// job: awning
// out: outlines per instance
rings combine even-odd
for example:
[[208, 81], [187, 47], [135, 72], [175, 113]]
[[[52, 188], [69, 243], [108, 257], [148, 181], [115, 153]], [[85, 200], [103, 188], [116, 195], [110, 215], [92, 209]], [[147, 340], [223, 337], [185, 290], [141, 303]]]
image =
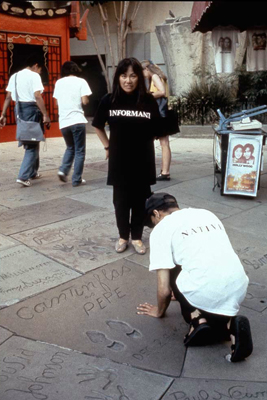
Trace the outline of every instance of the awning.
[[197, 1], [194, 2], [191, 14], [191, 26], [192, 32], [200, 31], [200, 32], [205, 33], [212, 30], [218, 26], [233, 26], [242, 32], [242, 31], [257, 27], [263, 28], [267, 29], [266, 6], [266, 2], [264, 1], [208, 1]]

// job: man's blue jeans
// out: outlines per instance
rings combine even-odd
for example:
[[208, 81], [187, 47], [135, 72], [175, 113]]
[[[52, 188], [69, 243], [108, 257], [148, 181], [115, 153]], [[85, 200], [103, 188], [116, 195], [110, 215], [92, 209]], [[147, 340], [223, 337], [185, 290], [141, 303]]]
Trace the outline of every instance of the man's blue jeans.
[[86, 124], [76, 124], [71, 126], [60, 129], [64, 138], [67, 148], [63, 157], [62, 164], [59, 170], [68, 176], [74, 160], [74, 171], [72, 177], [72, 185], [76, 186], [80, 184], [82, 180], [82, 176], [84, 165], [86, 149]]
[[39, 167], [39, 142], [31, 144], [26, 144], [24, 145], [25, 153], [20, 169], [19, 173], [18, 178], [24, 181], [33, 178], [37, 175]]
[[[18, 178], [25, 181], [29, 179], [33, 178], [37, 175], [39, 167], [39, 142], [19, 142], [19, 147], [23, 145], [25, 150], [25, 154], [19, 171]], [[19, 116], [24, 120], [29, 120], [37, 122], [41, 122], [40, 123], [43, 130], [42, 118], [42, 114], [35, 102], [18, 102]]]

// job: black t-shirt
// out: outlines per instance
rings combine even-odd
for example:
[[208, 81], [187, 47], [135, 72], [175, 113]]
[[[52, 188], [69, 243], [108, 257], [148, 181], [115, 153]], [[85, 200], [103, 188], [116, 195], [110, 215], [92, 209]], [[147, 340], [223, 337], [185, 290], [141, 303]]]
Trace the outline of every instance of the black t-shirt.
[[120, 99], [119, 103], [114, 104], [111, 100], [111, 94], [107, 94], [102, 99], [93, 120], [92, 125], [97, 128], [104, 129], [106, 121], [110, 127], [109, 150], [109, 164], [107, 185], [129, 185], [133, 184], [148, 185], [155, 184], [156, 180], [155, 158], [154, 145], [154, 137], [158, 137], [162, 135], [162, 127], [157, 103], [153, 96], [149, 94], [146, 95], [142, 104], [136, 104], [136, 95], [123, 95]]

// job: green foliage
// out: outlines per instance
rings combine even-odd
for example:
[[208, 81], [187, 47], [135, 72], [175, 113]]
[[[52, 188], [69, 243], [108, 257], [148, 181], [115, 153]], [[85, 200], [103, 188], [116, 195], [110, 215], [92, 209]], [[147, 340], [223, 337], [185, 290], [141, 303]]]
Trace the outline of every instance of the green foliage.
[[214, 123], [218, 121], [218, 116], [215, 110], [220, 109], [225, 114], [231, 113], [235, 102], [235, 94], [233, 89], [234, 85], [233, 85], [235, 77], [231, 75], [220, 77], [217, 75], [212, 75], [208, 72], [200, 73], [200, 70], [195, 70], [196, 82], [191, 85], [188, 90], [183, 93], [181, 97], [171, 101], [171, 107], [177, 107], [180, 114], [181, 123]]
[[255, 107], [261, 105], [267, 104], [267, 71], [247, 72], [244, 67], [236, 72], [237, 77], [239, 82], [239, 87], [237, 95], [237, 99], [240, 101], [246, 101], [254, 103]]

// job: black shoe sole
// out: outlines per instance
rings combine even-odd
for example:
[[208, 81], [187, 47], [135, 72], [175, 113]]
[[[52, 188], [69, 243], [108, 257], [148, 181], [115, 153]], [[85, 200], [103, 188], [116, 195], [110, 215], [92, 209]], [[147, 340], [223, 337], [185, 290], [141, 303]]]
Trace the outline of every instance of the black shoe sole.
[[245, 316], [237, 316], [232, 319], [230, 328], [230, 332], [235, 338], [235, 344], [233, 347], [233, 352], [231, 358], [231, 362], [236, 362], [241, 361], [248, 357], [252, 353], [253, 349], [253, 345], [250, 326], [249, 321]]

